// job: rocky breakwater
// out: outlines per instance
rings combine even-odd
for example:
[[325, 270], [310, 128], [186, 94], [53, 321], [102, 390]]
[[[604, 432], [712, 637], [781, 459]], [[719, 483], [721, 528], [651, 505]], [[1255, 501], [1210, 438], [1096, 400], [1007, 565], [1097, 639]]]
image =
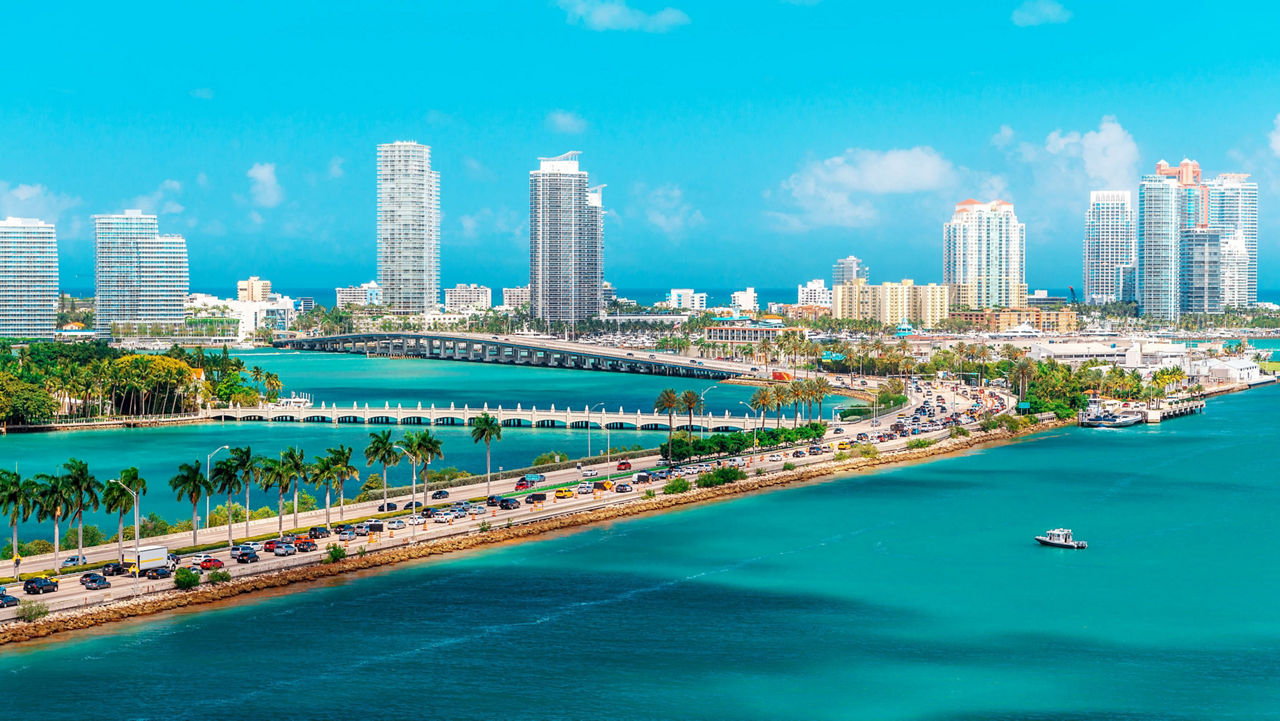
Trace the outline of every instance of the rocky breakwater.
[[196, 605], [215, 603], [262, 591], [388, 565], [500, 543], [515, 542], [551, 532], [694, 504], [730, 496], [829, 477], [833, 474], [915, 462], [1007, 441], [1016, 437], [1074, 424], [1074, 420], [1041, 423], [1014, 433], [1003, 429], [984, 433], [974, 432], [971, 436], [946, 439], [926, 448], [887, 453], [871, 458], [858, 457], [814, 463], [788, 471], [778, 471], [711, 488], [694, 488], [682, 494], [666, 495], [660, 492], [652, 498], [639, 498], [629, 502], [508, 527], [504, 527], [353, 556], [331, 563], [322, 563], [237, 578], [215, 585], [204, 584], [189, 591], [173, 590], [95, 607], [57, 612], [31, 622], [12, 621], [0, 627], [0, 645], [26, 641]]

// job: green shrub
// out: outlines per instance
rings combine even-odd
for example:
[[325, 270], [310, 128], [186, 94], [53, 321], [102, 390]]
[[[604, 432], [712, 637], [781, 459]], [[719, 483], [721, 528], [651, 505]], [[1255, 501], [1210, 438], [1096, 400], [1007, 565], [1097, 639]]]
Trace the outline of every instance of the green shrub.
[[647, 499], [651, 499], [656, 497], [655, 493], [652, 489], [648, 489], [643, 493], [643, 498]]
[[850, 457], [850, 453], [843, 451], [839, 451], [833, 455], [833, 460], [838, 462], [848, 460]]
[[690, 490], [690, 484], [688, 480], [683, 478], [672, 478], [667, 481], [663, 488], [663, 493], [667, 495], [671, 495], [684, 493]]
[[981, 421], [979, 425], [980, 430], [987, 432], [992, 431], [1000, 427], [1000, 422], [993, 418], [986, 418]]
[[706, 473], [701, 474], [696, 481], [697, 485], [704, 488], [718, 486], [744, 479], [748, 476], [741, 469], [731, 466], [725, 466]]
[[1007, 414], [999, 417], [996, 421], [999, 425], [1012, 432], [1018, 432], [1023, 426], [1022, 418], [1012, 415]]
[[478, 528], [479, 532], [484, 533], [490, 530], [491, 527], [488, 521], [482, 521]]
[[367, 551], [364, 546], [357, 547], [357, 557], [362, 558], [366, 555]]
[[791, 471], [797, 468], [796, 464], [788, 461], [783, 463], [782, 468], [783, 471]]
[[188, 590], [194, 588], [200, 584], [200, 575], [194, 571], [188, 568], [179, 568], [174, 575], [174, 580], [176, 588], [183, 590]]
[[226, 582], [231, 581], [231, 576], [227, 570], [213, 570], [208, 573], [207, 577], [208, 583], [215, 585]]
[[326, 548], [326, 555], [324, 559], [326, 563], [334, 563], [345, 559], [347, 555], [346, 549], [335, 543], [331, 543]]
[[879, 454], [879, 450], [875, 445], [869, 442], [865, 442], [858, 445], [858, 453], [864, 458], [876, 458]]
[[757, 467], [754, 472], [756, 476], [763, 476], [768, 472], [762, 467]]
[[31, 622], [48, 615], [50, 611], [47, 605], [43, 601], [21, 600], [17, 608], [16, 613], [17, 617], [24, 621]]
[[951, 426], [949, 434], [950, 438], [966, 437], [970, 437], [970, 431], [964, 427], [956, 425], [958, 426]]
[[906, 447], [908, 449], [921, 449], [929, 447], [935, 444], [935, 440], [924, 438], [916, 438], [908, 440]]

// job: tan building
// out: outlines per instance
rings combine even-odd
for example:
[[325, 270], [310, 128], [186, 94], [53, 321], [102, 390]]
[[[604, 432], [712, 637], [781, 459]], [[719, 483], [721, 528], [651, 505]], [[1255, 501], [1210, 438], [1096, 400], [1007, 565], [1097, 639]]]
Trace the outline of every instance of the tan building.
[[1074, 311], [1068, 310], [1050, 311], [1037, 308], [1021, 308], [1019, 309], [992, 309], [981, 311], [958, 311], [950, 313], [951, 318], [970, 323], [987, 332], [998, 333], [1006, 332], [1022, 325], [1026, 325], [1038, 331], [1058, 333], [1075, 332], [1079, 325], [1078, 316]]
[[858, 320], [873, 320], [885, 325], [896, 325], [905, 319], [925, 328], [934, 327], [947, 317], [950, 305], [950, 293], [947, 286], [934, 283], [919, 286], [909, 279], [872, 285], [860, 278], [836, 286], [833, 290], [832, 313], [834, 317]]
[[252, 276], [248, 279], [237, 282], [237, 301], [262, 302], [267, 301], [272, 292], [272, 285], [270, 280], [262, 280], [256, 276]]
[[792, 329], [780, 324], [752, 324], [750, 325], [724, 325], [707, 327], [705, 335], [706, 340], [715, 343], [746, 344], [757, 344], [761, 341], [767, 339], [771, 342], [775, 342], [780, 334]]

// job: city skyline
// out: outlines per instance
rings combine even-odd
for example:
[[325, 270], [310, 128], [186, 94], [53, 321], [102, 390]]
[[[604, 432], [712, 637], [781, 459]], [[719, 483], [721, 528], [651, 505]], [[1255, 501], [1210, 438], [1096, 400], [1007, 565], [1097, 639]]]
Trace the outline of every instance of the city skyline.
[[[1044, 288], [1073, 284], [1060, 270], [1079, 261], [1079, 234], [1088, 190], [1136, 190], [1139, 176], [1159, 158], [1196, 157], [1205, 167], [1252, 174], [1259, 183], [1261, 288], [1280, 285], [1280, 257], [1268, 235], [1279, 219], [1273, 66], [1261, 31], [1239, 28], [1193, 3], [1153, 18], [1135, 8], [1097, 8], [1065, 2], [1063, 14], [1037, 23], [1014, 2], [961, 10], [938, 4], [925, 22], [893, 9], [763, 3], [742, 6], [746, 29], [716, 3], [675, 3], [684, 22], [650, 26], [666, 5], [630, 0], [626, 23], [570, 11], [568, 3], [504, 8], [407, 8], [399, 12], [439, 54], [471, 58], [450, 77], [403, 81], [382, 71], [396, 61], [411, 74], [430, 61], [405, 55], [393, 41], [407, 31], [391, 27], [386, 62], [351, 54], [339, 65], [277, 31], [297, 20], [283, 9], [255, 8], [234, 23], [246, 36], [243, 57], [230, 64], [208, 62], [204, 38], [190, 38], [129, 97], [109, 90], [133, 67], [128, 55], [97, 51], [87, 63], [88, 34], [122, 26], [124, 19], [90, 6], [50, 64], [4, 81], [10, 96], [25, 99], [0, 113], [4, 163], [0, 168], [0, 215], [39, 218], [58, 225], [64, 287], [86, 287], [92, 272], [92, 213], [142, 206], [188, 237], [198, 287], [214, 286], [252, 275], [272, 275], [282, 287], [345, 285], [374, 277], [374, 145], [408, 137], [433, 147], [433, 166], [449, 180], [442, 201], [441, 287], [483, 279], [492, 286], [520, 283], [528, 224], [522, 186], [528, 160], [560, 147], [577, 147], [596, 160], [592, 170], [613, 184], [606, 232], [615, 283], [643, 287], [651, 252], [682, 257], [667, 283], [768, 286], [773, 271], [796, 280], [825, 276], [831, 259], [856, 254], [885, 277], [928, 277], [937, 219], [964, 197], [1015, 202], [1028, 229], [1028, 283]], [[908, 44], [926, 49], [956, 31], [976, 37], [975, 49], [942, 73], [936, 53], [881, 52], [892, 41], [874, 37], [856, 63], [822, 41], [854, 20], [894, 27], [913, 22]], [[506, 23], [543, 34], [568, 49], [595, 58], [579, 82], [547, 91], [524, 80], [552, 72], [552, 60], [534, 58], [513, 72], [514, 53], [492, 39]], [[1116, 69], [1138, 66], [1140, 47], [1121, 29], [1138, 25], [1157, 37], [1194, 34], [1206, 48], [1229, 39], [1234, 53], [1202, 61], [1194, 78], [1170, 68], [1147, 67], [1142, 84]], [[812, 40], [770, 58], [675, 71], [678, 57], [713, 58], [730, 40], [752, 42], [766, 28], [772, 37], [803, 28]], [[650, 57], [654, 66], [622, 89], [608, 80], [618, 59], [637, 53]], [[312, 30], [359, 30], [372, 20], [342, 11], [306, 21]], [[183, 18], [137, 18], [167, 51], [178, 41], [162, 29]], [[1203, 117], [1170, 119], [1165, 107], [1194, 100], [1217, 110]], [[738, 268], [724, 269], [715, 256], [725, 242], [749, 249]], [[814, 252], [766, 257], [778, 245], [800, 245]], [[1093, 53], [1062, 52], [1088, 38]], [[28, 22], [52, 22], [30, 8]], [[307, 253], [307, 264], [277, 261]], [[1263, 7], [1258, 27], [1277, 11]], [[35, 40], [18, 37], [15, 53]]]

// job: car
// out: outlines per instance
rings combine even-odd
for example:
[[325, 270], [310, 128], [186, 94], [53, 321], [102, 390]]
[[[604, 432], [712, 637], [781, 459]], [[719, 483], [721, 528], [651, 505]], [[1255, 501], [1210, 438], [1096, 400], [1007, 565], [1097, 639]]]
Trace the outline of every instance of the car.
[[397, 510], [397, 504], [393, 502], [387, 502], [378, 506], [377, 511], [380, 512], [386, 512], [393, 511]]
[[251, 550], [245, 546], [241, 545], [231, 547], [229, 554], [231, 559], [235, 560], [241, 553]]
[[369, 533], [369, 525], [365, 523], [356, 524], [353, 529], [356, 536], [367, 536]]
[[426, 521], [426, 517], [422, 515], [418, 514], [414, 514], [407, 517], [406, 521], [408, 525], [415, 526], [424, 524]]
[[779, 462], [783, 460], [783, 457], [779, 454], [775, 454], [770, 455], [767, 460], [771, 462]]
[[566, 487], [557, 489], [554, 494], [556, 499], [568, 499], [576, 497], [576, 494], [574, 490]]
[[18, 606], [20, 602], [18, 598], [7, 594], [5, 588], [0, 587], [0, 608], [14, 607]]
[[457, 520], [465, 520], [468, 516], [469, 512], [468, 508], [463, 507], [454, 509], [453, 513], [453, 517]]
[[271, 539], [262, 544], [262, 551], [269, 553], [273, 553], [276, 547], [284, 542], [280, 539]]
[[626, 493], [633, 491], [632, 486], [626, 483], [620, 483], [614, 486], [614, 491], [618, 493]]
[[357, 536], [354, 530], [344, 530], [337, 535], [337, 540], [342, 541], [352, 541], [356, 540]]
[[224, 563], [219, 559], [211, 557], [207, 557], [198, 564], [202, 570], [214, 570], [224, 568]]
[[387, 530], [401, 530], [406, 528], [406, 524], [403, 520], [397, 519], [391, 519], [385, 522], [385, 526]]
[[293, 544], [298, 552], [308, 552], [318, 550], [318, 544], [316, 544], [314, 540], [304, 538]]
[[819, 455], [823, 453], [823, 448], [820, 446], [811, 446], [808, 450], [809, 455]]
[[192, 564], [199, 565], [208, 559], [213, 559], [212, 555], [205, 553], [196, 554], [188, 558], [188, 561]]
[[145, 577], [152, 580], [158, 580], [171, 577], [172, 573], [168, 568], [164, 567], [148, 569], [145, 573]]
[[632, 464], [628, 461], [624, 460], [617, 463], [616, 470], [620, 471], [624, 471], [631, 470]]
[[499, 504], [499, 508], [503, 510], [513, 510], [519, 508], [521, 504], [520, 500], [516, 498], [503, 498]]
[[258, 562], [260, 559], [256, 551], [248, 550], [240, 553], [236, 559], [238, 563], [249, 563]]
[[58, 580], [42, 576], [29, 579], [24, 582], [23, 589], [25, 593], [32, 595], [42, 594], [50, 592], [54, 592], [58, 590]]
[[105, 576], [112, 576], [123, 575], [127, 572], [127, 568], [124, 564], [117, 562], [113, 562], [107, 564], [99, 569], [100, 573]]
[[856, 435], [856, 440], [860, 442], [865, 442], [869, 440], [869, 436], [866, 432], [861, 432]]
[[544, 503], [547, 499], [547, 493], [537, 492], [539, 493], [530, 493], [525, 498], [525, 503], [529, 504]]
[[275, 545], [273, 552], [275, 556], [286, 557], [290, 555], [295, 555], [297, 552], [297, 548], [292, 544], [282, 544]]
[[583, 483], [578, 486], [576, 490], [578, 495], [592, 495], [594, 492], [594, 487], [589, 483]]
[[522, 479], [516, 482], [514, 489], [516, 491], [528, 490], [534, 488], [533, 483], [525, 479]]
[[453, 513], [449, 512], [442, 512], [434, 516], [434, 523], [448, 523], [455, 518]]
[[95, 578], [83, 583], [86, 590], [103, 590], [111, 587], [111, 583], [104, 577], [100, 575], [94, 574]]
[[402, 510], [408, 510], [415, 511], [421, 508], [426, 504], [420, 501], [411, 501], [402, 505]]
[[501, 497], [496, 495], [489, 495], [486, 500], [486, 505], [490, 507], [497, 507], [501, 500]]
[[607, 479], [602, 481], [595, 481], [592, 485], [593, 489], [597, 491], [607, 491], [612, 489], [614, 484], [609, 480]]
[[801, 458], [806, 457], [806, 451], [798, 449], [791, 453], [791, 458]]
[[64, 568], [75, 566], [84, 565], [88, 563], [87, 559], [83, 556], [79, 555], [72, 555], [63, 560], [60, 566]]
[[599, 471], [595, 469], [584, 469], [581, 475], [584, 477], [595, 477], [599, 475]]
[[81, 585], [85, 585], [92, 581], [99, 580], [106, 580], [101, 574], [94, 572], [88, 572], [81, 575], [79, 581]]
[[447, 499], [449, 496], [449, 491], [441, 489], [436, 491], [432, 493], [431, 498], [435, 500], [443, 499]]
[[345, 523], [341, 523], [333, 526], [331, 531], [336, 534], [339, 534], [345, 531], [349, 531], [354, 530], [354, 525]]
[[315, 527], [312, 527], [308, 532], [308, 536], [312, 539], [326, 538], [330, 536], [331, 532], [329, 529], [322, 526]]
[[259, 542], [253, 541], [249, 541], [251, 542], [246, 542], [242, 545], [246, 547], [255, 552], [261, 552], [263, 549], [263, 544]]

